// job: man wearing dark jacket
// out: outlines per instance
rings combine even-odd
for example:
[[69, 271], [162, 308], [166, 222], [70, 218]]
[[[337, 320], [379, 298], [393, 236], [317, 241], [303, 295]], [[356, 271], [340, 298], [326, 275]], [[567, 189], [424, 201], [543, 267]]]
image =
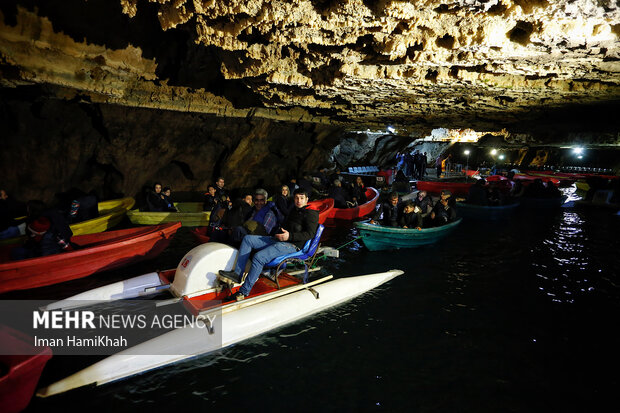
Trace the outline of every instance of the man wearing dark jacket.
[[388, 201], [380, 205], [371, 221], [373, 225], [377, 220], [384, 226], [395, 227], [399, 226], [399, 211], [400, 213], [399, 197], [397, 192], [392, 192], [389, 196]]
[[231, 298], [240, 301], [250, 294], [252, 288], [262, 271], [264, 266], [276, 257], [294, 252], [302, 248], [306, 242], [314, 237], [318, 226], [318, 211], [307, 209], [308, 194], [304, 189], [298, 188], [294, 193], [294, 207], [284, 221], [281, 227], [281, 231], [273, 236], [248, 235], [244, 237], [240, 247], [234, 271], [219, 271], [220, 276], [239, 283], [252, 250], [257, 250], [251, 262], [251, 268], [239, 291]]

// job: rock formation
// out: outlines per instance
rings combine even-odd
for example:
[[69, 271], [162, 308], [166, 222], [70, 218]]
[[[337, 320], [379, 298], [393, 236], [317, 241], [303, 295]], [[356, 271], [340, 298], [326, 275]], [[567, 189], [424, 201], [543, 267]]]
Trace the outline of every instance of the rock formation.
[[[504, 134], [506, 142], [525, 144], [567, 144], [577, 138], [599, 145], [618, 145], [620, 89], [620, 6], [613, 0], [469, 0], [440, 1], [348, 0], [224, 0], [86, 0], [5, 0], [0, 6], [0, 79], [3, 119], [9, 123], [11, 154], [2, 156], [29, 165], [28, 146], [42, 147], [41, 132], [52, 138], [51, 175], [65, 187], [89, 181], [86, 165], [105, 165], [110, 186], [123, 181], [113, 192], [134, 192], [163, 168], [170, 168], [185, 178], [174, 182], [183, 189], [196, 188], [220, 173], [239, 174], [239, 181], [252, 185], [266, 178], [256, 165], [280, 159], [277, 177], [322, 165], [341, 138], [349, 140], [351, 131], [381, 131], [391, 124], [399, 137], [385, 136], [368, 161], [384, 161], [412, 140], [440, 127]], [[18, 185], [14, 163], [2, 168], [14, 188]], [[80, 148], [60, 166], [53, 163], [68, 147]], [[38, 194], [54, 182], [42, 176], [44, 182], [32, 184]], [[149, 147], [155, 154], [143, 156]], [[141, 158], [144, 164], [131, 165]]]

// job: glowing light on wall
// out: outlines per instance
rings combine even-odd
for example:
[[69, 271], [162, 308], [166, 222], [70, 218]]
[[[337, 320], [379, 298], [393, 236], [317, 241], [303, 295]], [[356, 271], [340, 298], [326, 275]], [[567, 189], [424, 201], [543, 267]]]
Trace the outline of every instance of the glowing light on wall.
[[497, 154], [497, 150], [496, 149], [492, 149], [490, 153], [492, 154], [490, 155], [495, 155]]

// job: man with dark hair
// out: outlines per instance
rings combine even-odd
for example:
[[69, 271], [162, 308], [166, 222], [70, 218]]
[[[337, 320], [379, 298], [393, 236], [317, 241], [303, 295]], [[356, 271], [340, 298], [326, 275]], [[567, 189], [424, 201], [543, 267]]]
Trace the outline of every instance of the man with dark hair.
[[215, 184], [216, 196], [219, 200], [224, 195], [229, 195], [227, 190], [224, 188], [225, 184], [225, 182], [224, 178], [220, 176], [216, 179]]
[[380, 205], [370, 223], [374, 224], [377, 220], [384, 226], [395, 227], [399, 226], [399, 221], [398, 223], [400, 206], [399, 203], [399, 197], [397, 192], [392, 192], [389, 196], [388, 201]]
[[239, 291], [229, 298], [239, 301], [249, 295], [252, 288], [262, 271], [264, 266], [276, 257], [294, 252], [303, 247], [306, 241], [314, 238], [318, 225], [318, 212], [307, 208], [308, 194], [304, 189], [298, 188], [294, 193], [294, 207], [285, 219], [279, 232], [272, 236], [248, 235], [244, 237], [237, 257], [237, 262], [234, 271], [218, 271], [221, 277], [240, 283], [248, 260], [252, 251], [257, 250], [251, 261], [251, 268]]

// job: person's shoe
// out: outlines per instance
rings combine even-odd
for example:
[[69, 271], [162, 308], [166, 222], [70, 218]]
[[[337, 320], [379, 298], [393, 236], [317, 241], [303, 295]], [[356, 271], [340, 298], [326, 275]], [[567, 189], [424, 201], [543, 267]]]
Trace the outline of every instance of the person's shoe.
[[221, 270], [218, 272], [219, 276], [232, 281], [236, 283], [240, 283], [241, 279], [240, 275], [239, 275], [234, 271], [229, 271]]
[[241, 301], [245, 299], [245, 295], [239, 291], [235, 293], [226, 298], [226, 301]]

